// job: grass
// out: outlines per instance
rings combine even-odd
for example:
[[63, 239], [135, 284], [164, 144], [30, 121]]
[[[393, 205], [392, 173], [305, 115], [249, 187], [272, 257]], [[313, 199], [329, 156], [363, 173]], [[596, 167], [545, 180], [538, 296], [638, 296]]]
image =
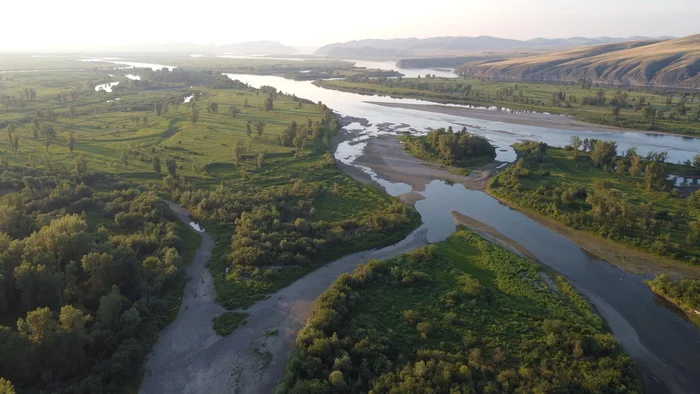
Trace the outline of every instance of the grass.
[[[627, 392], [642, 392], [631, 361], [622, 351], [603, 321], [593, 313], [588, 303], [562, 277], [557, 277], [557, 291], [551, 290], [540, 277], [541, 267], [530, 261], [516, 256], [460, 226], [455, 233], [445, 241], [387, 261], [375, 261], [358, 267], [353, 275], [339, 278], [318, 300], [312, 317], [297, 339], [297, 350], [287, 367], [287, 373], [278, 393], [297, 392], [324, 385], [332, 371], [341, 371], [346, 385], [356, 391], [399, 389], [409, 392], [424, 391], [445, 392], [489, 385], [494, 392], [510, 392], [517, 388], [523, 392], [533, 392], [545, 387], [554, 392], [564, 382], [573, 383], [578, 390], [596, 392], [612, 387]], [[529, 371], [505, 383], [503, 379], [510, 371]], [[468, 365], [469, 377], [458, 378], [461, 365]], [[321, 350], [327, 341], [330, 349], [328, 355]], [[412, 373], [425, 367], [429, 368], [419, 376]], [[615, 382], [597, 377], [610, 376]], [[545, 364], [547, 372], [537, 370]]]
[[[567, 114], [581, 121], [649, 131], [660, 131], [679, 134], [696, 135], [700, 134], [700, 121], [688, 120], [686, 116], [674, 121], [668, 119], [668, 115], [674, 108], [679, 99], [675, 98], [670, 106], [666, 104], [666, 96], [667, 92], [640, 88], [624, 90], [628, 95], [628, 103], [633, 104], [644, 98], [650, 108], [665, 112], [667, 118], [651, 120], [644, 118], [641, 112], [630, 108], [622, 108], [618, 116], [611, 115], [611, 105], [601, 105], [593, 106], [581, 104], [581, 98], [594, 96], [599, 89], [603, 90], [607, 99], [612, 99], [618, 88], [597, 87], [584, 90], [580, 85], [570, 84], [552, 84], [528, 82], [506, 82], [456, 78], [402, 78], [405, 83], [413, 82], [427, 85], [427, 88], [392, 87], [378, 84], [373, 79], [368, 82], [353, 82], [345, 80], [326, 80], [313, 82], [317, 85], [325, 88], [364, 94], [389, 96], [399, 98], [418, 98], [443, 103], [450, 103], [481, 106], [495, 106], [506, 109]], [[567, 97], [576, 96], [579, 103], [573, 103], [571, 108], [551, 105], [552, 94], [562, 91]], [[513, 96], [500, 98], [499, 91], [513, 88], [517, 85], [514, 96], [522, 93], [522, 99], [529, 99], [540, 104], [527, 104], [513, 101]], [[449, 93], [459, 83], [471, 86], [471, 95], [467, 96], [462, 92]], [[692, 115], [699, 104], [697, 100], [687, 104], [688, 114]]]
[[245, 324], [248, 314], [244, 313], [227, 311], [212, 320], [213, 328], [217, 335], [226, 336], [230, 334], [237, 328]]

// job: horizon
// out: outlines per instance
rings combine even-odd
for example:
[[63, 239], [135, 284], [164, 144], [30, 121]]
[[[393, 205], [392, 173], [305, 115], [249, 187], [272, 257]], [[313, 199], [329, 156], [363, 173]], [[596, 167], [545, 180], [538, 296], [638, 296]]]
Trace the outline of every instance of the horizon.
[[[466, 4], [453, 0], [436, 0], [430, 8], [402, 6], [396, 2], [378, 3], [367, 0], [360, 0], [342, 10], [342, 24], [336, 18], [326, 17], [324, 3], [320, 0], [310, 0], [302, 7], [277, 1], [270, 4], [232, 4], [216, 1], [208, 7], [182, 10], [180, 1], [166, 3], [161, 1], [145, 3], [134, 0], [125, 0], [121, 7], [97, 16], [90, 13], [91, 3], [86, 0], [67, 0], [61, 3], [39, 0], [40, 13], [36, 14], [37, 3], [12, 3], [3, 7], [7, 15], [33, 15], [33, 25], [41, 28], [27, 29], [25, 18], [8, 18], [4, 30], [22, 32], [11, 39], [0, 42], [0, 52], [69, 52], [116, 46], [170, 43], [184, 43], [202, 45], [223, 45], [256, 41], [276, 41], [294, 47], [318, 47], [333, 43], [367, 39], [377, 39], [487, 36], [525, 41], [538, 38], [605, 37], [681, 37], [699, 33], [693, 29], [700, 14], [700, 4], [687, 0], [672, 0], [661, 4], [647, 0], [634, 2], [625, 0], [610, 4], [600, 0], [593, 0], [585, 4], [563, 4], [550, 0], [521, 1], [507, 0], [496, 5], [482, 4]], [[599, 9], [606, 9], [605, 14], [598, 13]]]

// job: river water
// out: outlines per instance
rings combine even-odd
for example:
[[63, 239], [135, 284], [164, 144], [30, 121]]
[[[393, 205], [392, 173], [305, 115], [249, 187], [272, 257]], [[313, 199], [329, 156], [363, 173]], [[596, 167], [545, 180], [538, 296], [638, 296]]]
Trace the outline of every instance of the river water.
[[[440, 180], [434, 180], [421, 191], [415, 191], [424, 197], [414, 205], [422, 215], [423, 225], [415, 231], [425, 233], [429, 242], [438, 242], [449, 236], [456, 228], [451, 212], [456, 211], [485, 223], [530, 251], [543, 263], [567, 277], [576, 288], [590, 300], [608, 324], [617, 339], [634, 360], [647, 392], [694, 393], [700, 386], [700, 330], [659, 300], [643, 282], [645, 278], [631, 274], [589, 255], [571, 241], [499, 202], [483, 192], [468, 190], [459, 184], [450, 185]], [[351, 93], [332, 91], [316, 87], [309, 82], [292, 81], [277, 77], [231, 74], [230, 77], [257, 87], [264, 85], [273, 86], [284, 92], [316, 102], [321, 101], [341, 114], [366, 119], [373, 124], [366, 126], [356, 123], [346, 126], [357, 134], [353, 143], [341, 144], [335, 154], [337, 158], [350, 165], [362, 152], [366, 140], [374, 135], [405, 130], [425, 131], [429, 128], [468, 125], [468, 129], [489, 139], [498, 147], [498, 160], [511, 161], [516, 157], [508, 145], [524, 139], [540, 140], [556, 146], [564, 146], [572, 135], [616, 141], [621, 150], [636, 145], [641, 155], [651, 151], [667, 151], [672, 162], [688, 160], [700, 150], [700, 139], [627, 132], [599, 131], [594, 124], [589, 132], [579, 132], [495, 122], [407, 109], [384, 107], [366, 103], [367, 97]], [[381, 180], [380, 184], [393, 196], [410, 191], [410, 186]], [[371, 101], [414, 103], [426, 103], [419, 100], [398, 100], [385, 97], [373, 97]]]

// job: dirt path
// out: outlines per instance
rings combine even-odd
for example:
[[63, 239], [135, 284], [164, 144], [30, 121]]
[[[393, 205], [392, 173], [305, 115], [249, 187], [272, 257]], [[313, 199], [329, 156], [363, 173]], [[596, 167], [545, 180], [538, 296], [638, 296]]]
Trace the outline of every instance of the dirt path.
[[[214, 242], [208, 234], [202, 233], [203, 241], [196, 253], [194, 263], [187, 271], [192, 279], [186, 286], [179, 315], [161, 334], [152, 354], [146, 362], [146, 375], [139, 391], [144, 394], [179, 393], [272, 393], [282, 377], [298, 331], [302, 328], [310, 316], [316, 299], [341, 274], [353, 271], [356, 266], [372, 259], [387, 259], [426, 245], [425, 231], [419, 229], [397, 244], [381, 249], [362, 252], [341, 258], [309, 274], [246, 310], [249, 315], [246, 324], [225, 338], [213, 333], [211, 320], [225, 310], [215, 302], [215, 294], [211, 276], [206, 266]], [[187, 211], [172, 203], [171, 208], [183, 222], [189, 223]]]

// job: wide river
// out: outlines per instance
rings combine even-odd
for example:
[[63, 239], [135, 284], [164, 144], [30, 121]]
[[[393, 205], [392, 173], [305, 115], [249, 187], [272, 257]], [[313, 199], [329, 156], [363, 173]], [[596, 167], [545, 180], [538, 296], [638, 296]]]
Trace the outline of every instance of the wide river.
[[[450, 235], [456, 228], [451, 212], [456, 211], [485, 223], [529, 250], [543, 263], [565, 276], [587, 297], [606, 320], [614, 335], [634, 360], [647, 392], [691, 393], [700, 391], [700, 331], [679, 313], [670, 309], [650, 291], [643, 282], [645, 278], [631, 274], [589, 255], [568, 239], [500, 203], [485, 193], [466, 189], [460, 184], [450, 185], [436, 179], [419, 192], [425, 198], [414, 204], [424, 220], [418, 231], [426, 231], [429, 242], [438, 242]], [[591, 124], [589, 131], [581, 132], [488, 121], [409, 109], [378, 106], [365, 102], [372, 101], [426, 104], [420, 100], [401, 100], [384, 97], [371, 97], [323, 89], [306, 82], [288, 80], [279, 77], [231, 74], [230, 77], [257, 87], [268, 85], [284, 92], [316, 102], [321, 101], [342, 115], [367, 119], [371, 124], [367, 126], [354, 123], [346, 127], [354, 132], [353, 141], [341, 144], [335, 153], [337, 159], [351, 165], [362, 152], [366, 139], [381, 133], [411, 129], [419, 131], [451, 125], [457, 129], [466, 124], [470, 131], [484, 136], [498, 147], [498, 160], [511, 161], [516, 157], [509, 145], [524, 139], [543, 141], [554, 146], [565, 146], [572, 135], [616, 141], [621, 150], [635, 145], [641, 154], [653, 151], [667, 151], [671, 162], [688, 160], [700, 150], [700, 139], [666, 135], [604, 131]], [[384, 186], [388, 194], [397, 195], [411, 190], [410, 186], [379, 180], [370, 168], [362, 168]]]
[[[644, 277], [629, 274], [618, 268], [590, 256], [574, 243], [544, 226], [505, 206], [485, 193], [466, 189], [460, 184], [450, 185], [437, 179], [419, 192], [424, 198], [415, 204], [423, 219], [423, 225], [417, 231], [427, 230], [427, 237], [430, 242], [444, 241], [456, 228], [451, 212], [456, 211], [485, 223], [529, 250], [542, 262], [565, 276], [595, 305], [627, 352], [634, 358], [647, 392], [663, 392], [686, 393], [695, 392], [700, 386], [700, 331], [677, 312], [669, 309], [643, 283]], [[277, 77], [233, 74], [229, 77], [257, 87], [265, 85], [316, 102], [321, 101], [341, 114], [369, 120], [369, 127], [354, 123], [346, 127], [359, 135], [349, 142], [340, 144], [335, 154], [337, 159], [352, 165], [355, 158], [362, 154], [363, 140], [390, 130], [422, 130], [453, 125], [456, 129], [467, 124], [469, 130], [487, 137], [499, 148], [499, 160], [512, 161], [515, 157], [510, 145], [523, 139], [539, 140], [558, 146], [566, 145], [572, 135], [616, 141], [622, 150], [635, 145], [642, 154], [652, 151], [667, 151], [672, 162], [688, 160], [700, 150], [700, 139], [630, 132], [615, 132], [596, 130], [595, 124], [586, 133], [481, 120], [409, 109], [385, 107], [367, 103], [367, 96], [318, 88], [309, 82], [293, 81]], [[378, 179], [389, 194], [396, 195], [410, 191], [410, 187]], [[413, 103], [426, 103], [419, 100], [402, 100], [385, 97], [372, 97], [370, 101]], [[372, 169], [362, 168], [378, 180]]]

